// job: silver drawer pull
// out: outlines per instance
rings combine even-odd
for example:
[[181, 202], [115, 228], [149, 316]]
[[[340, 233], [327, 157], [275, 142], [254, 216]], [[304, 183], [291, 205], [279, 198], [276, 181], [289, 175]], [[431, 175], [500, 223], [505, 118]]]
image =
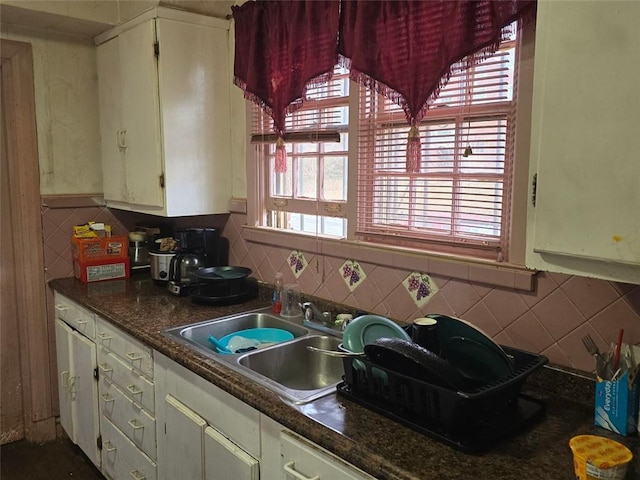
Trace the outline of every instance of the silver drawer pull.
[[130, 476], [135, 480], [146, 480], [147, 476], [141, 473], [137, 470], [134, 470], [130, 472]]
[[115, 397], [112, 397], [107, 393], [100, 395], [104, 402], [106, 403], [113, 402], [115, 401]]
[[110, 340], [113, 338], [106, 332], [99, 332], [97, 335], [97, 337], [104, 341]]
[[130, 352], [125, 355], [133, 362], [134, 361], [138, 361], [142, 360], [143, 356], [135, 352]]
[[88, 323], [88, 321], [82, 319], [84, 318], [80, 317], [74, 320], [77, 324], [82, 325], [84, 325]]
[[132, 384], [126, 387], [129, 392], [133, 395], [143, 394], [143, 390], [139, 389], [136, 385]]
[[137, 419], [131, 419], [133, 420], [129, 420], [128, 423], [134, 430], [142, 429], [144, 428], [144, 424], [140, 423]]
[[117, 448], [109, 441], [108, 441], [104, 444], [106, 452], [111, 452], [117, 450]]
[[69, 308], [70, 307], [63, 305], [65, 304], [57, 304], [55, 307], [55, 309], [59, 312], [64, 312], [68, 310]]
[[101, 363], [103, 364], [99, 364], [99, 369], [105, 373], [108, 373], [113, 372], [113, 369], [109, 364], [105, 363]]
[[291, 461], [284, 465], [285, 474], [286, 473], [288, 474], [297, 480], [320, 480], [320, 476], [318, 475], [311, 477], [306, 476], [298, 472], [294, 468], [294, 461]]

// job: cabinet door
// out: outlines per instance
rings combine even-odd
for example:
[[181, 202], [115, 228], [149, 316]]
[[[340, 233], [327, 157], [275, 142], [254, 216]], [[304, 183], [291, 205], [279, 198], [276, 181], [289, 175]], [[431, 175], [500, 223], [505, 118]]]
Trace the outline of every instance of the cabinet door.
[[58, 382], [59, 405], [60, 411], [60, 422], [62, 427], [73, 442], [77, 444], [76, 435], [74, 431], [72, 413], [71, 388], [71, 328], [57, 318], [55, 324], [56, 348], [57, 360]]
[[97, 444], [99, 433], [98, 398], [97, 381], [94, 377], [94, 372], [97, 364], [96, 359], [96, 348], [93, 342], [72, 329], [59, 319], [56, 319], [56, 343], [59, 380], [60, 421], [62, 426], [74, 443], [79, 446], [96, 466], [100, 467], [100, 454]]
[[204, 461], [203, 440], [206, 421], [179, 401], [170, 395], [167, 395], [164, 400], [166, 413], [165, 426], [166, 443], [167, 447], [161, 460], [161, 467], [158, 471], [159, 479], [170, 480], [183, 479], [198, 480], [204, 478]]
[[228, 213], [228, 202], [232, 195], [230, 177], [231, 167], [230, 90], [233, 86], [229, 69], [227, 29], [187, 23], [162, 18], [157, 20], [157, 33], [160, 49], [158, 61], [159, 89], [161, 102], [164, 163], [167, 183], [166, 190], [167, 212], [169, 216], [220, 213]]
[[573, 2], [539, 1], [537, 21], [531, 147], [532, 175], [537, 174], [536, 201], [530, 212], [529, 223], [527, 266], [545, 270], [586, 275], [632, 283], [640, 283], [640, 176], [640, 162], [636, 161], [640, 147], [640, 103], [638, 99], [638, 77], [640, 73], [640, 38], [637, 33], [637, 20], [640, 16], [640, 2]]
[[122, 87], [119, 52], [119, 38], [116, 37], [97, 47], [97, 63], [99, 94], [101, 146], [103, 179], [103, 195], [106, 200], [125, 202], [129, 199], [126, 186], [125, 151], [124, 143], [126, 139], [123, 125], [122, 106]]
[[98, 449], [97, 442], [99, 435], [98, 397], [97, 381], [93, 375], [97, 365], [95, 344], [90, 340], [76, 332], [72, 330], [71, 334], [72, 344], [72, 366], [73, 380], [71, 384], [72, 407], [77, 444], [86, 454], [96, 466], [100, 467], [100, 453]]
[[205, 480], [259, 480], [259, 462], [219, 432], [208, 425], [205, 429], [204, 436]]
[[126, 162], [126, 175], [128, 202], [132, 204], [161, 207], [164, 205], [162, 188], [160, 184], [160, 179], [163, 172], [160, 117], [158, 91], [157, 60], [154, 52], [155, 34], [155, 20], [150, 20], [125, 31], [119, 35], [119, 55], [122, 86], [123, 124]]

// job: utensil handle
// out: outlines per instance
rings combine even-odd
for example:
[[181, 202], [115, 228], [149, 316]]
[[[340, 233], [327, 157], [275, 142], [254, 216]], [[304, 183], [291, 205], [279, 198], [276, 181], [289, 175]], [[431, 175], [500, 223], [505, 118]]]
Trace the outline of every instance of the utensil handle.
[[343, 352], [323, 349], [308, 345], [306, 348], [310, 351], [324, 354], [329, 356], [342, 358], [345, 357], [363, 357], [367, 356], [363, 353], [351, 352]]
[[624, 329], [621, 328], [619, 331], [618, 337], [615, 349], [614, 356], [613, 368], [614, 372], [618, 369], [619, 365], [620, 353], [622, 342], [623, 337], [624, 333]]

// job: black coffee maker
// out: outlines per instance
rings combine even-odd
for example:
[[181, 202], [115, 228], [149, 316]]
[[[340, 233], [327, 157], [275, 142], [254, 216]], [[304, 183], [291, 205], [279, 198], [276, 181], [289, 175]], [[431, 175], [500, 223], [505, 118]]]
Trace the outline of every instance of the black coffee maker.
[[219, 229], [215, 228], [184, 228], [176, 230], [176, 239], [179, 245], [179, 253], [192, 253], [202, 256], [204, 267], [217, 266], [225, 266], [228, 262], [228, 248], [226, 239], [222, 238]]
[[200, 268], [228, 265], [228, 240], [220, 236], [220, 230], [215, 228], [184, 228], [176, 230], [175, 237], [180, 248], [171, 260], [167, 289], [175, 295], [185, 295], [190, 287], [196, 282], [191, 273]]

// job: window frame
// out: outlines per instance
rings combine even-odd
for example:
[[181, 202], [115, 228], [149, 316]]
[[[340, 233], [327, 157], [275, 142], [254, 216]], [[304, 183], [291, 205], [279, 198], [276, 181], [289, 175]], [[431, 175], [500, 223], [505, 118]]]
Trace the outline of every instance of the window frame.
[[[348, 177], [348, 193], [345, 216], [349, 219], [346, 239], [331, 238], [322, 235], [280, 230], [265, 226], [266, 198], [266, 179], [269, 174], [267, 165], [255, 156], [251, 145], [247, 145], [248, 218], [246, 235], [248, 241], [286, 248], [301, 248], [303, 244], [313, 253], [327, 253], [337, 246], [346, 252], [352, 246], [356, 247], [359, 254], [352, 257], [382, 265], [397, 266], [406, 261], [417, 269], [423, 264], [426, 272], [428, 263], [439, 262], [479, 266], [494, 270], [497, 265], [502, 272], [515, 272], [527, 276], [535, 274], [524, 266], [526, 243], [526, 213], [528, 201], [528, 182], [531, 114], [535, 28], [535, 21], [520, 30], [515, 72], [516, 84], [514, 95], [517, 99], [515, 147], [515, 156], [512, 176], [513, 180], [512, 195], [507, 207], [512, 222], [508, 231], [510, 249], [508, 258], [500, 262], [467, 254], [454, 254], [433, 249], [416, 248], [415, 243], [406, 242], [394, 237], [392, 242], [376, 243], [356, 235], [356, 207], [350, 192], [355, 192], [357, 169], [357, 131], [359, 127], [357, 85], [352, 82], [350, 86], [349, 107]], [[248, 132], [251, 124], [251, 106], [246, 108]], [[391, 254], [394, 260], [388, 260], [387, 252]], [[468, 274], [461, 274], [461, 278], [468, 279]], [[309, 244], [304, 238], [315, 240]], [[416, 263], [416, 255], [423, 260]]]

